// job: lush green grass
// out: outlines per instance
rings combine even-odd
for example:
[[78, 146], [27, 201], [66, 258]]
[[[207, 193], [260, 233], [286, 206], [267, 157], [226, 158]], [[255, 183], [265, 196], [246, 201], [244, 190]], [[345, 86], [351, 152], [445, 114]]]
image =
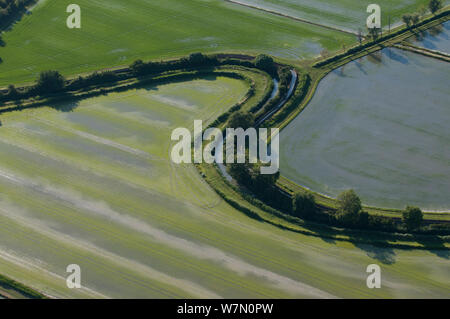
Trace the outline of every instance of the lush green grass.
[[209, 52], [236, 52], [259, 53], [263, 52], [295, 60], [316, 55], [324, 48], [332, 51], [340, 48], [342, 44], [350, 44], [356, 40], [352, 36], [229, 4], [219, 0], [130, 0], [125, 2], [120, 0], [102, 1], [81, 0], [77, 2], [82, 7], [82, 28], [78, 30], [70, 30], [65, 25], [66, 15], [65, 7], [72, 2], [68, 0], [46, 0], [21, 21], [14, 26], [13, 30], [4, 34], [5, 47], [0, 47], [0, 55], [4, 61], [0, 66], [0, 86], [15, 83], [29, 82], [35, 79], [39, 71], [50, 69], [56, 69], [68, 75], [128, 64], [137, 58], [148, 59], [160, 59], [183, 56], [196, 51]]
[[366, 32], [366, 20], [369, 15], [366, 11], [369, 4], [375, 3], [380, 5], [382, 13], [382, 22], [383, 26], [388, 26], [390, 17], [391, 25], [401, 22], [401, 18], [404, 13], [411, 13], [418, 12], [420, 8], [427, 5], [430, 0], [380, 0], [375, 2], [368, 0], [361, 1], [359, 0], [294, 0], [237, 0], [237, 1], [287, 15], [304, 19], [325, 25], [334, 27], [343, 28], [347, 30], [358, 31], [359, 27], [364, 32]]
[[[225, 78], [211, 78], [184, 83], [177, 83], [89, 99], [78, 103], [72, 112], [62, 112], [49, 107], [2, 115], [0, 150], [0, 189], [2, 204], [0, 211], [0, 272], [54, 296], [66, 297], [363, 297], [442, 297], [449, 293], [446, 252], [405, 251], [332, 241], [291, 232], [251, 219], [228, 205], [206, 184], [191, 165], [177, 166], [169, 161], [170, 133], [173, 128], [181, 126], [191, 127], [195, 118], [211, 119], [242, 98], [248, 89], [244, 82]], [[365, 286], [366, 266], [375, 262], [383, 266], [383, 289], [369, 290]], [[65, 289], [65, 267], [73, 262], [82, 267], [82, 290]], [[258, 87], [257, 94], [262, 95], [265, 88]], [[246, 71], [253, 78], [261, 78]]]

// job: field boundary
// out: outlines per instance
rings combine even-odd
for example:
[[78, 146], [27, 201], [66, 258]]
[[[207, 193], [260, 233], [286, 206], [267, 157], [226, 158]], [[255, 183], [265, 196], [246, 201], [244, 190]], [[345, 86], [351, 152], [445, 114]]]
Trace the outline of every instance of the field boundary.
[[9, 289], [15, 291], [21, 295], [25, 298], [36, 299], [48, 299], [48, 297], [38, 291], [31, 288], [23, 284], [5, 276], [0, 274], [0, 295], [1, 295], [8, 299], [15, 299], [15, 297], [6, 291], [3, 291], [3, 289]]

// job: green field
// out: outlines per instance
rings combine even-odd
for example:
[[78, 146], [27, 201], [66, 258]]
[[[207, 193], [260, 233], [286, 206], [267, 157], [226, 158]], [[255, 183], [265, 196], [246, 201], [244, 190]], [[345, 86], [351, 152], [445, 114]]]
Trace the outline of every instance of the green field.
[[401, 18], [404, 13], [411, 13], [418, 12], [420, 8], [427, 5], [429, 1], [425, 0], [384, 0], [374, 1], [366, 0], [362, 1], [358, 0], [235, 0], [239, 2], [267, 10], [325, 25], [355, 32], [359, 29], [366, 33], [366, 20], [369, 15], [366, 11], [369, 4], [376, 3], [381, 7], [382, 17], [382, 26], [387, 27], [390, 19], [392, 25], [401, 22]]
[[[397, 250], [329, 241], [285, 231], [251, 219], [227, 205], [206, 184], [191, 165], [175, 166], [168, 160], [170, 145], [169, 137], [172, 129], [179, 126], [191, 127], [194, 119], [211, 119], [241, 98], [248, 91], [244, 82], [220, 77], [152, 87], [85, 100], [73, 105], [53, 105], [47, 108], [2, 114], [2, 138], [0, 142], [0, 187], [2, 206], [0, 210], [0, 272], [55, 297], [357, 297], [441, 297], [449, 293], [447, 251]], [[365, 286], [366, 266], [374, 262], [383, 264], [383, 289], [369, 290]], [[81, 265], [83, 290], [70, 290], [65, 287], [65, 267], [73, 262]], [[71, 112], [59, 111], [71, 107]]]
[[226, 3], [220, 0], [129, 0], [125, 2], [118, 0], [103, 1], [81, 0], [76, 3], [82, 7], [82, 28], [78, 30], [71, 30], [66, 27], [66, 7], [73, 1], [65, 0], [45, 0], [13, 27], [13, 31], [4, 33], [5, 47], [0, 47], [0, 56], [4, 60], [0, 67], [0, 87], [13, 83], [21, 83], [33, 81], [39, 72], [48, 69], [56, 69], [67, 75], [74, 75], [79, 73], [128, 64], [137, 59], [163, 59], [182, 56], [196, 51], [209, 52], [229, 52], [266, 53], [293, 60], [316, 56], [325, 48], [331, 51], [340, 49], [342, 44], [349, 44], [356, 40], [350, 35], [304, 24]]

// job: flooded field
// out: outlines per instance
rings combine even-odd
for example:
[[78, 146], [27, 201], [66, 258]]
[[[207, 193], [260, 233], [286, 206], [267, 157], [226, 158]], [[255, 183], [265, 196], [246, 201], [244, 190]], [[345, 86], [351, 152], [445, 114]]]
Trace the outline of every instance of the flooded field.
[[382, 13], [382, 20], [383, 26], [387, 26], [390, 18], [391, 23], [396, 23], [401, 22], [402, 13], [407, 12], [415, 12], [423, 5], [428, 3], [424, 0], [381, 0], [377, 1], [337, 0], [235, 0], [236, 2], [243, 3], [253, 6], [280, 13], [286, 15], [333, 27], [356, 32], [359, 28], [366, 30], [366, 20], [368, 16], [366, 10], [369, 4], [375, 3], [381, 6]]
[[428, 49], [435, 50], [450, 54], [450, 20], [441, 25], [430, 29], [427, 31], [414, 37], [411, 37], [408, 41], [417, 46], [423, 47]]
[[441, 61], [394, 49], [386, 49], [381, 52], [351, 63], [331, 73], [321, 82], [315, 95], [309, 105], [281, 134], [281, 173], [292, 180], [313, 190], [334, 197], [344, 190], [352, 188], [361, 196], [365, 204], [386, 207], [404, 208], [406, 204], [417, 205], [428, 210], [450, 210], [450, 125], [450, 94], [448, 88], [450, 77], [450, 64]]
[[[173, 165], [169, 159], [171, 130], [177, 127], [192, 128], [193, 119], [212, 120], [243, 97], [248, 88], [244, 82], [225, 78], [206, 78], [201, 80], [165, 85], [93, 98], [73, 103], [1, 115], [0, 141], [0, 273], [55, 297], [72, 298], [317, 298], [443, 297], [449, 294], [448, 261], [443, 252], [419, 250], [401, 250], [327, 240], [284, 230], [253, 219], [225, 203], [206, 183], [191, 165]], [[374, 262], [383, 264], [383, 288], [369, 290], [366, 286], [366, 266]], [[68, 289], [66, 285], [66, 266], [77, 263], [81, 268], [81, 289]]]

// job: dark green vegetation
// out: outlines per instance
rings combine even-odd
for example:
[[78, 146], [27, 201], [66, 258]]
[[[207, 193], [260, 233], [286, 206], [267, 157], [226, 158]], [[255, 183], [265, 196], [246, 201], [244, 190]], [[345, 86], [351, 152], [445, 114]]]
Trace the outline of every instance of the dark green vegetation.
[[[25, 12], [27, 7], [37, 2], [37, 0], [0, 0], [0, 47], [4, 47], [6, 44], [2, 37], [2, 31], [7, 28], [11, 24], [12, 24], [15, 19], [19, 19], [21, 14]], [[0, 54], [0, 65], [3, 61]]]
[[435, 13], [443, 7], [442, 0], [430, 0], [429, 4], [429, 8], [430, 10], [433, 14]]
[[405, 225], [408, 230], [415, 230], [419, 228], [423, 222], [423, 214], [419, 207], [412, 207], [408, 206], [403, 213], [403, 221]]
[[11, 24], [14, 19], [19, 18], [19, 15], [25, 11], [28, 6], [33, 4], [37, 2], [37, 0], [0, 0], [0, 30], [4, 29], [10, 24]]
[[205, 68], [218, 66], [222, 63], [215, 57], [209, 57], [199, 53], [193, 53], [189, 57], [178, 60], [159, 62], [151, 62], [145, 63], [140, 60], [135, 61], [128, 69], [124, 69], [119, 72], [106, 71], [100, 72], [95, 72], [86, 76], [80, 76], [74, 79], [68, 81], [57, 71], [47, 71], [41, 72], [35, 85], [24, 87], [18, 90], [11, 84], [5, 92], [0, 92], [0, 102], [16, 101], [45, 96], [56, 93], [67, 92], [74, 92], [89, 88], [107, 86], [122, 80], [126, 80], [132, 77], [140, 77], [158, 74], [179, 70], [186, 70], [198, 68]]
[[[2, 275], [0, 275], [0, 296], [2, 293], [2, 289], [4, 289], [8, 293], [11, 289], [12, 291], [12, 295], [18, 294], [24, 297], [24, 298], [39, 299], [46, 299], [46, 296], [16, 281]], [[5, 297], [9, 297], [9, 294], [5, 296]]]

